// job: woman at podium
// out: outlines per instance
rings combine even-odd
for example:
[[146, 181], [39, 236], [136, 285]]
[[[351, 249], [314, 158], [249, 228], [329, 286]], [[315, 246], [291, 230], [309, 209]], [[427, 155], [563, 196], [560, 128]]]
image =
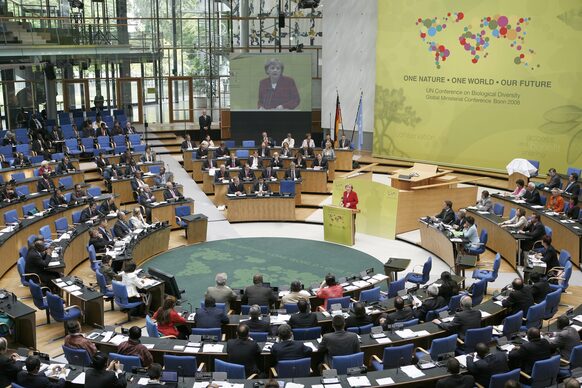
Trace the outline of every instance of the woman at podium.
[[355, 209], [357, 209], [358, 199], [357, 193], [353, 191], [353, 186], [349, 184], [345, 185], [345, 190], [342, 196], [341, 202], [340, 205], [346, 208]]

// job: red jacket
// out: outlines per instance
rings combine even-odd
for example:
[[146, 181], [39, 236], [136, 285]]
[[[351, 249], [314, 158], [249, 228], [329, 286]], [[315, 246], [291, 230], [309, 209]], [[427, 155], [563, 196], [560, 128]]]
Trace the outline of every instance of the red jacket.
[[[347, 207], [352, 209], [356, 209], [357, 207], [358, 202], [358, 198], [357, 194], [353, 191], [352, 190], [349, 194], [346, 190], [342, 196], [342, 206]], [[349, 206], [347, 205], [349, 202]]]
[[[177, 337], [180, 334], [175, 325], [178, 324], [185, 324], [186, 322], [185, 318], [184, 318], [173, 309], [170, 314], [170, 322], [167, 324], [163, 324], [160, 322], [158, 322], [158, 331], [164, 336], [168, 336], [172, 335]], [[157, 319], [159, 309], [154, 315], [152, 319]]]

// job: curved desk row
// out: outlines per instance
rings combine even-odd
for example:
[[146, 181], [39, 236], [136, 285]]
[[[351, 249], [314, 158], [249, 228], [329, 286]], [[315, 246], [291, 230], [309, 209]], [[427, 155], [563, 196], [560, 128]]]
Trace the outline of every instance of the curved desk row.
[[560, 250], [565, 249], [570, 253], [572, 262], [579, 266], [582, 255], [582, 224], [575, 222], [571, 222], [559, 216], [547, 213], [543, 208], [535, 208], [528, 204], [515, 202], [513, 198], [492, 194], [493, 203], [499, 203], [504, 205], [504, 217], [508, 217], [511, 208], [522, 208], [527, 214], [536, 213], [540, 215], [543, 224], [551, 228], [553, 232], [552, 237], [552, 242], [555, 247]]
[[152, 222], [168, 222], [172, 229], [173, 230], [182, 228], [176, 223], [176, 208], [183, 206], [190, 206], [190, 214], [194, 214], [194, 200], [190, 198], [186, 198], [182, 200], [172, 201], [163, 201], [154, 203], [150, 203], [143, 205], [148, 209], [150, 209]]
[[278, 196], [243, 196], [235, 197], [227, 196], [227, 219], [231, 222], [264, 221], [295, 221], [295, 200], [294, 196]]
[[[208, 184], [210, 187], [210, 193], [214, 193], [213, 203], [218, 206], [227, 204], [227, 197], [229, 182], [214, 182], [210, 183], [211, 178], [207, 171], [204, 171], [204, 177], [205, 183], [208, 179]], [[295, 180], [295, 205], [301, 205], [302, 184], [302, 180]], [[268, 181], [266, 182], [271, 192], [278, 193], [280, 192], [280, 184], [281, 180], [274, 181]], [[245, 193], [250, 194], [254, 188], [255, 181], [241, 181], [245, 189]], [[203, 190], [206, 194], [205, 188], [206, 182], [203, 186]]]
[[[42, 165], [39, 163], [36, 164], [22, 167], [16, 167], [4, 168], [0, 169], [0, 176], [4, 182], [9, 182], [12, 178], [12, 174], [19, 173], [24, 173], [25, 178], [35, 178], [35, 171]], [[79, 159], [71, 159], [70, 161], [77, 170], [79, 170]], [[55, 161], [50, 161], [49, 164], [55, 171], [59, 162]]]
[[[51, 175], [50, 178], [56, 188], [60, 187], [59, 180], [65, 177], [71, 177], [72, 179], [73, 185], [78, 184], [84, 183], [84, 173], [81, 171], [76, 171], [74, 172], [70, 172], [63, 174], [55, 175]], [[24, 181], [15, 182], [15, 187], [26, 186], [30, 193], [35, 193], [38, 189], [38, 181], [41, 179], [38, 177], [34, 177], [30, 178], [26, 178]]]

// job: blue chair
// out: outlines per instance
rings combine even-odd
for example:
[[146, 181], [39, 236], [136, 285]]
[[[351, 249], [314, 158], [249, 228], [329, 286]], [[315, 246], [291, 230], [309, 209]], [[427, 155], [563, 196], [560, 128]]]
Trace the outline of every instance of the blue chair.
[[43, 209], [46, 210], [50, 208], [50, 198], [46, 199], [43, 199], [42, 201], [43, 205]]
[[23, 154], [23, 155], [30, 156], [30, 145], [28, 144], [17, 144], [16, 147], [16, 152], [19, 152]]
[[63, 137], [67, 140], [71, 139], [75, 137], [73, 129], [72, 124], [64, 124], [66, 125], [61, 125], [61, 130], [63, 134]]
[[572, 265], [571, 261], [568, 261], [564, 267], [564, 271], [561, 277], [554, 277], [549, 279], [551, 280], [555, 280], [559, 283], [557, 284], [550, 284], [550, 287], [555, 290], [558, 289], [562, 290], [562, 293], [566, 291], [569, 285], [569, 280], [571, 276], [572, 272]]
[[78, 224], [80, 223], [81, 215], [82, 211], [72, 212], [72, 218], [73, 224]]
[[46, 287], [41, 287], [40, 284], [35, 283], [32, 279], [28, 283], [28, 284], [33, 301], [34, 305], [40, 310], [44, 310], [46, 312], [46, 316], [47, 324], [50, 324], [50, 316], [48, 303], [46, 298], [43, 294], [43, 289], [50, 290]]
[[66, 176], [59, 179], [59, 186], [64, 186], [66, 190], [69, 190], [73, 188], [74, 187], [73, 178], [70, 176]]
[[568, 250], [562, 249], [560, 252], [559, 258], [559, 262], [561, 267], [565, 267], [567, 262], [571, 259], [571, 256]]
[[54, 223], [57, 234], [62, 234], [67, 232], [68, 230], [68, 221], [66, 217], [62, 217], [54, 221]]
[[[111, 309], [113, 312], [114, 308], [114, 294], [112, 290], [107, 287], [107, 285], [105, 277], [100, 271], [97, 267], [96, 269], [94, 269], [96, 276], [97, 283], [99, 287], [99, 292], [104, 295], [103, 296], [106, 301], [110, 301], [111, 305]], [[93, 263], [91, 263], [91, 264], [93, 268]]]
[[417, 359], [421, 359], [424, 355], [429, 354], [432, 360], [438, 360], [439, 355], [450, 353], [454, 353], [456, 351], [458, 335], [454, 334], [443, 338], [435, 339], [431, 342], [431, 346], [428, 351], [420, 347], [417, 348], [416, 355]]
[[525, 325], [522, 325], [521, 330], [524, 331], [530, 328], [534, 327], [538, 329], [542, 327], [544, 317], [546, 309], [546, 303], [547, 302], [543, 301], [539, 303], [531, 306], [530, 306], [527, 313], [525, 318], [526, 322]]
[[540, 161], [536, 160], [528, 160], [536, 169], [536, 171], [534, 173], [530, 174], [530, 177], [534, 177], [538, 176], [539, 171]]
[[48, 243], [52, 242], [52, 233], [49, 225], [43, 225], [39, 230], [40, 235], [43, 237], [44, 237], [45, 241]]
[[181, 228], [185, 228], [189, 227], [187, 222], [182, 220], [181, 218], [185, 216], [187, 216], [191, 214], [191, 207], [187, 205], [182, 205], [184, 206], [177, 206], [175, 209], [175, 216], [176, 222]]
[[362, 290], [360, 294], [359, 301], [364, 303], [373, 302], [379, 301], [381, 293], [380, 292], [380, 287], [374, 287], [374, 288], [367, 290]]
[[509, 215], [509, 219], [511, 219], [515, 216], [516, 212], [516, 208], [511, 208], [510, 211]]
[[145, 152], [146, 144], [137, 144], [139, 145], [134, 145], [132, 148], [135, 153], [141, 153]]
[[514, 314], [509, 316], [505, 317], [502, 324], [503, 325], [502, 330], [502, 336], [506, 337], [510, 340], [516, 333], [520, 332], [523, 318], [523, 311], [520, 310]]
[[346, 329], [347, 331], [352, 332], [358, 334], [368, 334], [370, 333], [373, 326], [374, 326], [371, 322], [371, 324], [360, 326], [354, 327], [350, 327]]
[[22, 211], [24, 216], [29, 216], [35, 214], [37, 211], [36, 206], [33, 202], [32, 204], [27, 204], [22, 207]]
[[418, 286], [426, 284], [428, 281], [430, 276], [430, 272], [432, 268], [432, 257], [429, 257], [424, 264], [422, 269], [422, 273], [417, 273], [413, 272], [409, 273], [406, 277], [406, 281], [413, 283], [418, 285]]
[[305, 377], [309, 377], [311, 373], [310, 367], [311, 363], [311, 357], [293, 360], [282, 360], [278, 362], [275, 368], [271, 368], [272, 373], [274, 370], [273, 376], [279, 378], [290, 378]]
[[28, 250], [28, 246], [24, 245], [26, 246], [22, 246], [19, 250], [19, 257], [25, 258], [26, 256], [27, 258]]
[[23, 172], [17, 172], [11, 174], [11, 179], [18, 183], [26, 179], [25, 173]]
[[348, 295], [344, 297], [334, 298], [329, 298], [327, 301], [327, 307], [330, 312], [331, 310], [331, 306], [335, 304], [340, 304], [342, 308], [348, 308], [350, 307], [351, 299]]
[[494, 214], [499, 216], [502, 217], [504, 212], [504, 205], [499, 203], [495, 203], [493, 207], [493, 212]]
[[472, 277], [475, 279], [485, 280], [488, 282], [493, 282], [497, 279], [500, 266], [501, 262], [501, 257], [498, 252], [495, 257], [492, 270], [486, 270], [476, 269], [473, 273]]
[[487, 231], [484, 227], [481, 231], [479, 240], [480, 238], [479, 246], [476, 248], [470, 248], [467, 250], [467, 254], [479, 257], [479, 255], [485, 252], [488, 239], [488, 233]]
[[520, 368], [508, 372], [496, 374], [492, 375], [489, 384], [489, 388], [504, 388], [506, 382], [510, 380], [519, 381], [520, 375]]
[[551, 319], [557, 313], [559, 305], [561, 298], [562, 290], [555, 290], [546, 295], [545, 300], [546, 305], [545, 308], [544, 319], [547, 320]]
[[389, 283], [388, 290], [388, 298], [393, 298], [397, 296], [399, 291], [403, 290], [405, 289], [406, 277], [403, 278], [397, 281], [393, 281]]
[[403, 366], [411, 364], [412, 360], [412, 356], [414, 352], [414, 344], [406, 344], [400, 346], [386, 347], [384, 348], [383, 357], [381, 361], [376, 355], [372, 355], [372, 365], [376, 371], [397, 368]]
[[128, 301], [128, 297], [127, 290], [124, 284], [120, 282], [113, 280], [112, 283], [112, 287], [114, 295], [114, 302], [119, 306], [121, 310], [127, 310], [127, 320], [125, 323], [129, 322], [131, 319], [131, 310], [139, 307], [144, 304], [142, 301], [130, 302]]
[[545, 232], [547, 236], [552, 237], [553, 233], [552, 228], [548, 227], [549, 226], [544, 226], [545, 228]]
[[141, 135], [139, 134], [129, 134], [128, 136], [128, 140], [130, 144], [132, 147], [141, 144]]
[[15, 188], [16, 193], [20, 196], [23, 195], [29, 195], [30, 193], [30, 191], [29, 186], [25, 185], [20, 186], [15, 187]]
[[105, 153], [109, 153], [113, 151], [113, 149], [111, 146], [110, 136], [100, 136], [98, 137], [97, 138], [97, 142], [100, 151]]
[[117, 353], [109, 353], [108, 356], [110, 361], [117, 361], [124, 365], [124, 370], [128, 370], [130, 371], [134, 368], [141, 368], [142, 366], [141, 359], [137, 356], [128, 355], [124, 355]]
[[[251, 305], [241, 305], [241, 314], [244, 315], [248, 315], [250, 310]], [[269, 312], [269, 307], [267, 306], [262, 305], [260, 306], [259, 306], [261, 310], [261, 314], [268, 314]]]
[[64, 157], [64, 153], [54, 153], [52, 154], [51, 155], [51, 159], [57, 161], [61, 161]]
[[457, 349], [458, 354], [466, 354], [474, 352], [476, 345], [481, 342], [488, 344], [492, 339], [492, 334], [493, 326], [488, 326], [482, 328], [468, 329], [465, 334], [464, 346], [463, 345]]
[[252, 148], [256, 146], [256, 144], [254, 140], [243, 140], [242, 143], [242, 147], [245, 148]]
[[76, 365], [86, 367], [90, 365], [92, 361], [90, 356], [86, 349], [80, 348], [73, 348], [63, 345], [62, 346], [63, 352], [68, 364]]
[[570, 166], [567, 170], [566, 175], [569, 176], [574, 173], [579, 177], [581, 176], [581, 173], [582, 169], [575, 168], [571, 167]]
[[448, 306], [448, 311], [452, 314], [456, 313], [458, 310], [460, 306], [460, 302], [462, 298], [466, 294], [457, 294], [459, 295], [454, 295], [450, 300]]
[[70, 138], [65, 140], [65, 144], [66, 148], [68, 154], [75, 156], [79, 155], [83, 152], [79, 147], [79, 146], [78, 142], [76, 138]]
[[249, 156], [249, 150], [244, 150], [240, 149], [235, 151], [236, 157], [240, 159], [241, 158], [248, 158]]
[[297, 304], [285, 304], [284, 307], [286, 311], [287, 314], [293, 314], [298, 312], [299, 310]]
[[5, 224], [9, 225], [10, 224], [17, 224], [18, 222], [18, 215], [17, 210], [9, 210], [4, 213], [4, 220]]
[[417, 318], [415, 319], [413, 319], [405, 321], [397, 322], [398, 323], [402, 323], [404, 329], [405, 328], [413, 326], [418, 325], [419, 321], [419, 319]]
[[82, 313], [79, 307], [74, 305], [64, 308], [64, 300], [60, 296], [52, 294], [51, 292], [47, 292], [46, 297], [50, 314], [53, 319], [58, 322], [65, 322], [72, 320], [76, 320], [80, 318]]
[[293, 336], [294, 340], [301, 341], [315, 340], [321, 337], [321, 327], [317, 326], [319, 327], [305, 328], [297, 328], [292, 330], [293, 332]]
[[112, 137], [113, 142], [116, 147], [119, 146], [126, 146], [127, 144], [125, 135], [116, 135]]
[[363, 351], [358, 353], [341, 356], [336, 356], [332, 357], [331, 366], [332, 369], [336, 369], [338, 374], [345, 375], [348, 368], [357, 367], [361, 367], [364, 362], [364, 355]]
[[535, 362], [533, 367], [531, 376], [528, 376], [525, 372], [521, 372], [522, 376], [531, 381], [530, 385], [526, 384], [522, 384], [522, 387], [530, 388], [528, 387], [536, 388], [556, 386], [559, 372], [560, 362], [560, 355], [555, 355], [548, 359]]
[[[44, 160], [44, 156], [42, 155], [34, 155], [36, 156], [31, 156], [29, 159], [31, 163], [31, 164], [35, 165], [40, 163]], [[36, 170], [35, 171], [36, 173]]]
[[475, 306], [481, 303], [486, 293], [487, 285], [488, 283], [486, 279], [483, 279], [473, 283], [471, 293], [472, 301], [472, 305]]
[[[224, 303], [215, 303], [215, 307], [225, 312], [226, 313], [228, 313], [228, 311], [226, 311], [226, 304]], [[200, 303], [200, 307], [202, 308], [206, 307], [204, 305], [204, 301], [203, 299]]]
[[435, 319], [439, 318], [439, 314], [442, 312], [448, 311], [449, 309], [448, 305], [447, 305], [437, 309], [428, 311], [426, 315], [425, 322], [429, 322]]
[[147, 315], [146, 316], [146, 329], [149, 337], [154, 338], [160, 338], [161, 336], [158, 330], [157, 324], [152, 319], [149, 314]]
[[118, 155], [125, 153], [127, 150], [127, 146], [125, 145], [116, 145], [113, 150], [113, 154]]
[[196, 373], [199, 369], [197, 364], [197, 360], [195, 356], [185, 356], [169, 355], [165, 354], [163, 359], [164, 361], [164, 368], [165, 370], [178, 372], [178, 376], [185, 377], [194, 377]]
[[290, 180], [281, 180], [280, 183], [280, 194], [283, 195], [295, 195], [296, 193], [296, 185], [294, 181]]
[[235, 142], [234, 140], [224, 140], [224, 143], [226, 147], [230, 149], [230, 148], [234, 148], [236, 143]]
[[42, 284], [38, 275], [33, 273], [26, 273], [25, 270], [25, 264], [26, 262], [24, 257], [22, 256], [21, 255], [17, 261], [17, 268], [22, 286], [29, 287], [30, 281], [31, 280], [27, 278], [29, 277], [34, 277], [34, 278], [37, 283], [38, 284]]
[[100, 187], [89, 187], [87, 190], [87, 192], [88, 196], [92, 197], [96, 197], [101, 195], [102, 193], [102, 191]]
[[161, 167], [160, 165], [152, 165], [154, 166], [149, 166], [149, 172], [156, 175], [160, 173]]
[[214, 364], [214, 370], [217, 372], [227, 372], [227, 379], [246, 379], [244, 365], [242, 365], [226, 362], [219, 359], [215, 359]]
[[561, 367], [559, 371], [559, 377], [562, 378], [570, 377], [572, 373], [570, 372], [574, 369], [582, 367], [582, 344], [576, 346], [572, 348], [570, 355], [567, 361], [566, 367]]
[[249, 337], [253, 339], [256, 342], [266, 342], [268, 333], [264, 332], [249, 332]]
[[95, 147], [94, 139], [91, 137], [86, 137], [88, 138], [82, 138], [81, 140], [82, 148], [86, 154], [97, 155], [101, 150]]
[[195, 335], [205, 335], [217, 337], [219, 341], [220, 340], [222, 336], [221, 328], [217, 328], [192, 328], [192, 334]]

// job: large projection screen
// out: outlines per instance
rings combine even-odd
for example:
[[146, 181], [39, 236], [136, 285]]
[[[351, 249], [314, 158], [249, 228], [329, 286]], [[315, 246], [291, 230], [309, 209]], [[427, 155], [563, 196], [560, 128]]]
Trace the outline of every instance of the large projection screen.
[[429, 161], [441, 164], [472, 167], [501, 171], [514, 157], [540, 160], [542, 171], [552, 167], [564, 172], [568, 166], [582, 167], [582, 77], [579, 44], [582, 40], [582, 3], [578, 0], [520, 0], [508, 1], [393, 0], [378, 2], [378, 23], [374, 144], [374, 155], [403, 159]]

